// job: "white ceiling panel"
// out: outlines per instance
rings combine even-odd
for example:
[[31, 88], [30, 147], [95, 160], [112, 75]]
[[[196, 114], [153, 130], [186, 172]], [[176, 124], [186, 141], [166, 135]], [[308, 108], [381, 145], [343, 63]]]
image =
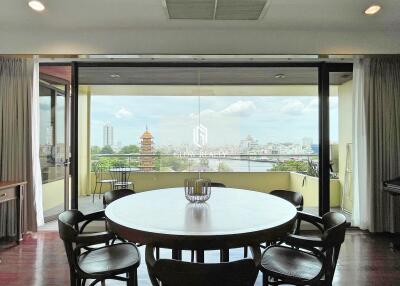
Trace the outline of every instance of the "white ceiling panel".
[[[210, 21], [192, 19], [186, 20], [171, 20], [163, 4], [166, 0], [42, 0], [46, 7], [44, 12], [38, 13], [30, 9], [27, 4], [28, 0], [1, 0], [0, 19], [0, 53], [49, 53], [72, 54], [80, 53], [127, 54], [182, 54], [311, 54], [332, 53], [336, 54], [361, 53], [400, 53], [400, 0], [384, 0], [374, 1], [382, 6], [381, 12], [374, 16], [366, 16], [362, 13], [371, 1], [359, 0], [269, 0], [267, 12], [256, 21], [230, 20], [226, 19], [256, 19], [264, 2], [260, 0], [219, 0], [213, 16], [216, 20]], [[191, 18], [210, 18], [211, 7], [215, 0], [167, 0], [177, 7], [175, 11], [178, 16], [192, 13]]]

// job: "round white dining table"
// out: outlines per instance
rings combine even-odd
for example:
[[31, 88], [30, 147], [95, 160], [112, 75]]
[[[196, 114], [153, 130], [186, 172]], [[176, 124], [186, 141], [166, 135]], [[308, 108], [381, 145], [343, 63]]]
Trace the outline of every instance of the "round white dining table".
[[204, 203], [190, 203], [186, 200], [183, 187], [175, 188], [160, 189], [138, 193], [117, 200], [106, 207], [105, 214], [110, 228], [121, 237], [133, 242], [165, 248], [184, 250], [195, 250], [202, 251], [206, 250], [225, 249], [257, 245], [266, 241], [272, 241], [287, 234], [292, 228], [295, 221], [297, 212], [295, 207], [290, 203], [280, 198], [265, 193], [233, 188], [212, 188], [211, 198]]

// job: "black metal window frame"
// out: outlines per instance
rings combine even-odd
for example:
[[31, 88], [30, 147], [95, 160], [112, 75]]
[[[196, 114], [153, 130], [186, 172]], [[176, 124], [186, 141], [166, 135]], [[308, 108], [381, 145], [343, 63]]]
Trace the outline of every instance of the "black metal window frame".
[[330, 211], [330, 169], [329, 114], [329, 72], [351, 72], [353, 69], [353, 63], [331, 63], [326, 61], [310, 62], [298, 62], [72, 62], [72, 88], [71, 111], [71, 171], [72, 191], [71, 204], [72, 208], [78, 208], [78, 114], [79, 72], [79, 67], [140, 67], [199, 68], [203, 67], [212, 68], [276, 68], [280, 67], [295, 68], [318, 68], [318, 74], [319, 124], [319, 205], [319, 215], [322, 215]]

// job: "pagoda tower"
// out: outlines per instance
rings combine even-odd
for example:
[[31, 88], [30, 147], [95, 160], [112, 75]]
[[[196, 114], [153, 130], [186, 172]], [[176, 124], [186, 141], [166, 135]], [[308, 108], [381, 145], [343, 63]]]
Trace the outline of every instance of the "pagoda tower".
[[154, 153], [154, 149], [153, 144], [154, 146], [153, 137], [152, 135], [148, 130], [146, 126], [146, 130], [140, 138], [141, 139], [140, 148], [140, 154], [143, 156], [140, 156], [139, 166], [140, 170], [145, 172], [148, 171], [153, 171], [155, 167], [155, 160]]

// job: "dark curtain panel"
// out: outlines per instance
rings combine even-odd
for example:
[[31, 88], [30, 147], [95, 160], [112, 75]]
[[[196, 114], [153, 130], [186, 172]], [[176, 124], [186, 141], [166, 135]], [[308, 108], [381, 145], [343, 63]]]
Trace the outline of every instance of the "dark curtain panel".
[[371, 193], [372, 217], [371, 231], [383, 232], [381, 231], [396, 232], [400, 232], [400, 197], [393, 197], [383, 190], [383, 181], [400, 176], [400, 57], [372, 57], [366, 70], [365, 79], [365, 109], [367, 141], [367, 171], [368, 175], [367, 182], [367, 187]]
[[[29, 230], [35, 232], [37, 227], [36, 218], [36, 213], [35, 194], [33, 193], [32, 184], [33, 173], [32, 166], [32, 132], [31, 134], [32, 103], [33, 64], [32, 60], [12, 58], [4, 58], [0, 57], [0, 180], [5, 181], [27, 181], [26, 191], [24, 199], [24, 220], [23, 231]], [[15, 202], [9, 202], [0, 205], [0, 239], [16, 236], [15, 222], [16, 224]]]

